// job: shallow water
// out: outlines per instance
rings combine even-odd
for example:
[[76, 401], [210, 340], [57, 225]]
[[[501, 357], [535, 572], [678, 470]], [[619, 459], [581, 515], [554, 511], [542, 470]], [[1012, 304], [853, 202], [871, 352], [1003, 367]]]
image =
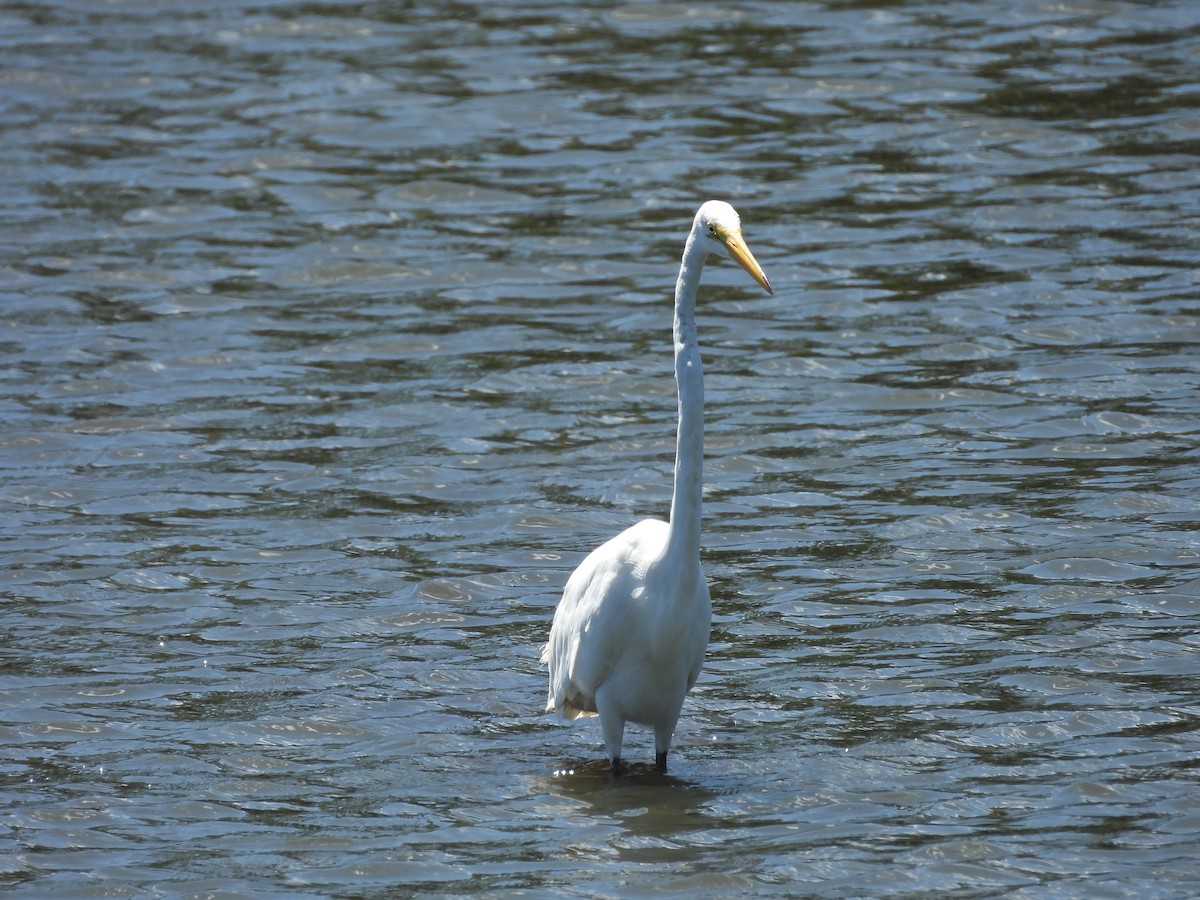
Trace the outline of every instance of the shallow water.
[[[0, 672], [0, 883], [11, 896], [509, 894], [633, 897], [665, 890], [696, 895], [1176, 896], [1200, 890], [1200, 499], [1200, 301], [1200, 6], [1175, 2], [629, 5], [541, 3], [428, 5], [154, 4], [10, 4], [0, 15], [1, 312], [0, 477], [3, 668]], [[569, 727], [541, 715], [545, 677], [536, 660], [564, 580], [586, 551], [639, 517], [666, 513], [673, 447], [669, 293], [691, 214], [710, 195], [734, 201], [775, 297], [725, 263], [706, 271], [699, 320], [709, 382], [705, 554], [716, 610], [709, 660], [681, 718], [670, 775], [607, 776], [596, 724]], [[626, 756], [649, 762], [651, 736], [630, 727]]]

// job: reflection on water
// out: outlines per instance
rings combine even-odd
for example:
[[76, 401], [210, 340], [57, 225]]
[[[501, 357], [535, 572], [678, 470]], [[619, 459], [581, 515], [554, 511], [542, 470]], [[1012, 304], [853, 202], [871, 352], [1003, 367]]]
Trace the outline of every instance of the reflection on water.
[[[916, 892], [1173, 896], [1197, 891], [1197, 458], [1200, 310], [1196, 307], [1200, 11], [1182, 3], [834, 4], [387, 7], [109, 3], [103, 10], [63, 0], [1, 12], [5, 197], [1, 223], [0, 539], [3, 543], [0, 884], [17, 897], [156, 891], [187, 895], [504, 892], [865, 895]], [[709, 379], [705, 555], [716, 611], [709, 661], [680, 721], [673, 776], [607, 774], [597, 728], [544, 718], [538, 654], [565, 576], [597, 541], [668, 505], [674, 413], [668, 297], [693, 209], [710, 195], [734, 200], [777, 294], [762, 298], [728, 266], [709, 269], [698, 314]], [[649, 758], [649, 734], [630, 730], [630, 758]]]

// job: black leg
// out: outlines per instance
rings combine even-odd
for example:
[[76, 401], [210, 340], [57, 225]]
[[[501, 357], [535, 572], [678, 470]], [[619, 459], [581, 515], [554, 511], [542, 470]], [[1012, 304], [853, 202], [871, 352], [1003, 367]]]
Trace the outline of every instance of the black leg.
[[620, 774], [622, 769], [622, 765], [620, 757], [615, 757], [611, 759], [611, 772], [615, 775]]
[[656, 754], [656, 767], [660, 773], [666, 773], [667, 769], [667, 752], [665, 751]]

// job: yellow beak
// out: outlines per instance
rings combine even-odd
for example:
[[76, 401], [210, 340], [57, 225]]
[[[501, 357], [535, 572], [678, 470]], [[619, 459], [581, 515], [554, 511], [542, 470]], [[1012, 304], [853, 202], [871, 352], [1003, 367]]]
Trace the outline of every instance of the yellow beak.
[[736, 262], [769, 293], [773, 295], [773, 290], [762, 269], [759, 265], [740, 234], [730, 234], [726, 237], [725, 245], [729, 252], [732, 259]]

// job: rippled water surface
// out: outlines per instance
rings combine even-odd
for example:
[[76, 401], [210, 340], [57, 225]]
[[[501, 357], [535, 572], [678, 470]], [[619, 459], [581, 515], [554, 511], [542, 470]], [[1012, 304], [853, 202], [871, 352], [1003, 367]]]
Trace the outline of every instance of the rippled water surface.
[[[1171, 897], [1200, 891], [1200, 8], [1189, 2], [714, 3], [310, 4], [49, 0], [0, 10], [0, 579], [0, 884], [9, 896], [528, 894], [589, 896], [880, 895]], [[548, 719], [538, 655], [565, 577], [589, 549], [641, 516], [666, 514], [673, 448], [669, 293], [692, 212], [708, 196], [732, 200], [777, 293], [769, 298], [728, 263], [709, 268], [699, 307], [709, 385], [704, 552], [716, 609], [708, 664], [681, 717], [671, 775], [607, 776], [598, 727]], [[649, 761], [651, 736], [630, 727], [627, 758]]]

